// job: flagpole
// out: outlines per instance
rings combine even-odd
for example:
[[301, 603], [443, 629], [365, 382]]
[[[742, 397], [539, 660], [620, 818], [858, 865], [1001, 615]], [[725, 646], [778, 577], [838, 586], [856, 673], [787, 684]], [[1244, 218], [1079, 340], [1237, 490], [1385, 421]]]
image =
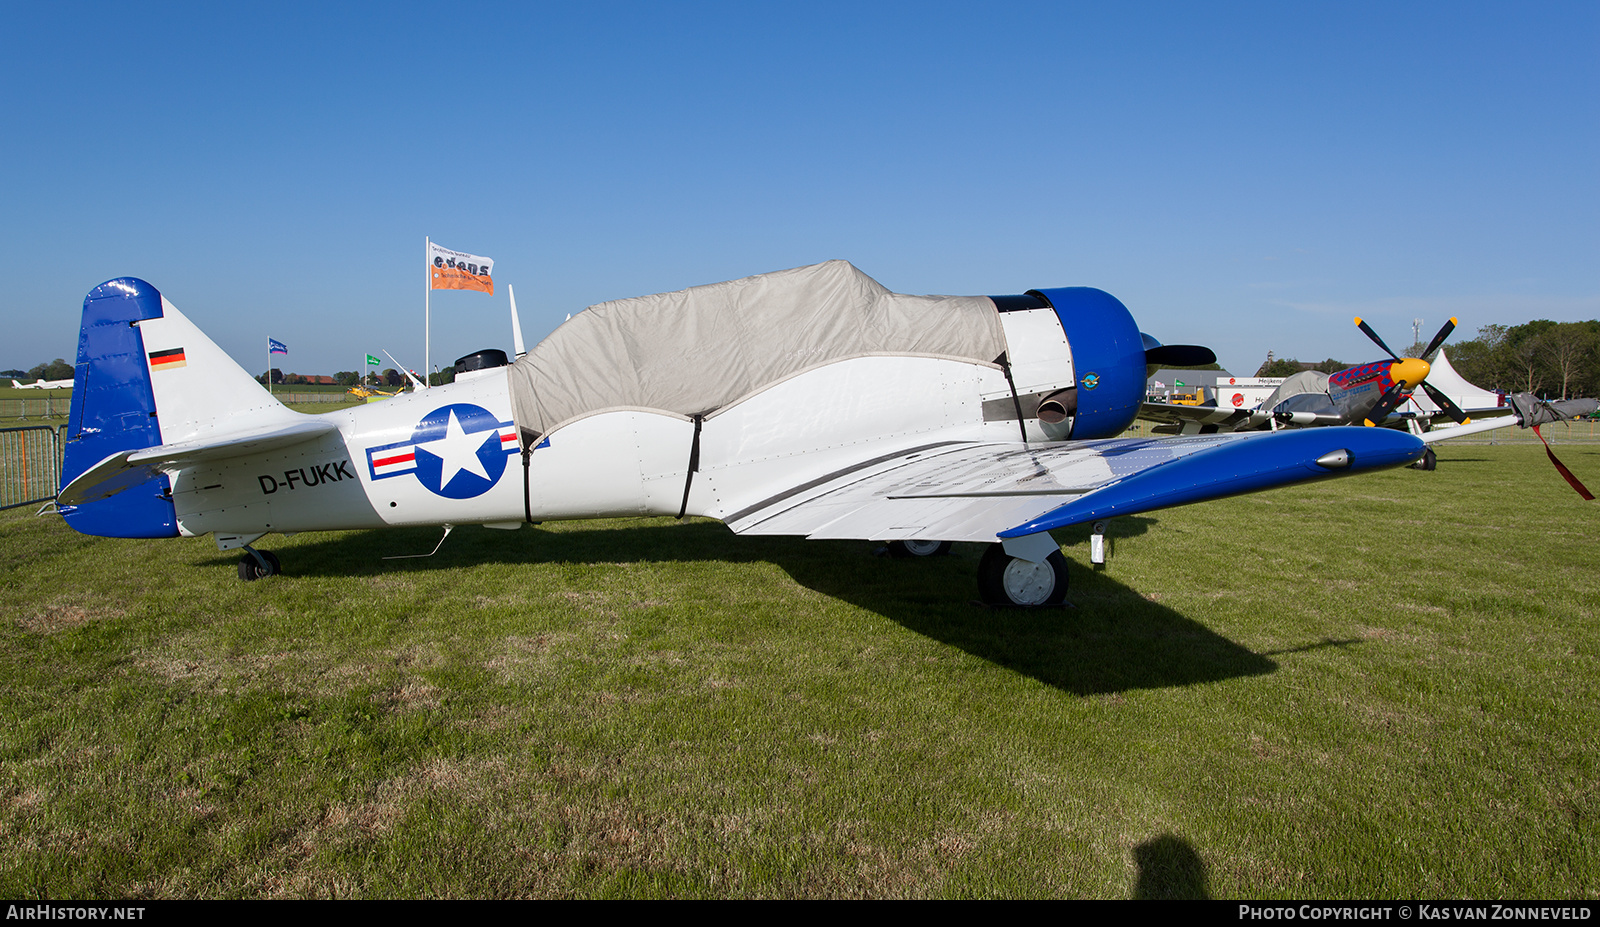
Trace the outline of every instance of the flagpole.
[[425, 235], [425, 374], [430, 369], [431, 349], [431, 269], [428, 260], [430, 239]]

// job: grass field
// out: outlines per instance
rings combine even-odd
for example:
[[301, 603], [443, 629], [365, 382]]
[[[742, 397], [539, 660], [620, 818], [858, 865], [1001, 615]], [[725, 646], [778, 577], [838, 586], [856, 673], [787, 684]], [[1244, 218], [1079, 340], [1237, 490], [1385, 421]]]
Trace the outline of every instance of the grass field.
[[[871, 544], [735, 537], [718, 523], [664, 519], [548, 524], [513, 532], [461, 527], [433, 559], [381, 560], [433, 548], [438, 531], [348, 532], [268, 539], [288, 574], [246, 584], [209, 539], [138, 542], [79, 537], [53, 516], [0, 512], [0, 897], [905, 897], [1594, 898], [1600, 894], [1600, 650], [1597, 510], [1562, 483], [1537, 446], [1444, 446], [1436, 473], [1401, 470], [1116, 520], [1111, 564], [1090, 569], [1082, 531], [1059, 534], [1076, 563], [1069, 608], [1014, 612], [973, 606], [978, 546], [919, 563], [873, 557]], [[1600, 445], [1575, 445], [1561, 456], [1591, 487], [1600, 482]]]

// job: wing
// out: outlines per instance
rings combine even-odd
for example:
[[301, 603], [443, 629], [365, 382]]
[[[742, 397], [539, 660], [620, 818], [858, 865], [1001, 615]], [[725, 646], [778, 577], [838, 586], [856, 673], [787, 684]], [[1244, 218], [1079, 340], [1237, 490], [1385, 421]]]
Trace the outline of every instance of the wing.
[[1558, 401], [1541, 400], [1530, 392], [1508, 395], [1506, 406], [1483, 409], [1470, 410], [1467, 423], [1457, 425], [1441, 413], [1444, 423], [1422, 435], [1422, 440], [1430, 443], [1515, 425], [1523, 428], [1582, 417], [1593, 413], [1600, 408], [1600, 403], [1593, 399], [1578, 399]]
[[1173, 426], [1170, 433], [1193, 434], [1224, 432], [1262, 427], [1271, 420], [1271, 414], [1256, 410], [1211, 406], [1197, 406], [1152, 402], [1143, 402], [1139, 409], [1138, 418], [1159, 423], [1164, 426]]
[[[1302, 411], [1273, 413], [1258, 409], [1233, 409], [1224, 407], [1198, 406], [1146, 402], [1141, 404], [1138, 418], [1160, 423], [1155, 430], [1158, 434], [1209, 434], [1223, 432], [1252, 430], [1266, 427], [1275, 417], [1280, 425], [1295, 427], [1325, 427], [1348, 424], [1341, 415], [1320, 412]], [[1405, 422], [1397, 417], [1393, 427], [1403, 427]]]
[[[1471, 409], [1465, 408], [1461, 409], [1468, 419], [1464, 424], [1516, 415], [1515, 410], [1510, 405], [1505, 406]], [[1431, 424], [1449, 427], [1456, 424], [1446, 412], [1436, 410], [1426, 410], [1420, 414]]]
[[1241, 432], [1177, 438], [1131, 438], [1040, 444], [961, 443], [921, 449], [867, 462], [776, 493], [723, 519], [736, 533], [804, 535], [811, 538], [910, 539], [997, 541], [1095, 520], [1408, 463], [1423, 455], [1424, 443], [1409, 433], [1349, 426], [1272, 432]]

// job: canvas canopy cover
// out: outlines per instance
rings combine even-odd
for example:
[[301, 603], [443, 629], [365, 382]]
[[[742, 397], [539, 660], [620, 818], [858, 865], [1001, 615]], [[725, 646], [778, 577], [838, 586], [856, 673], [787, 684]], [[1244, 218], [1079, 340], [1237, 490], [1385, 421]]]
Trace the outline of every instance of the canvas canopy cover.
[[[1268, 411], [1317, 411], [1330, 406], [1327, 397], [1329, 374], [1313, 370], [1307, 370], [1290, 375], [1259, 407]], [[1288, 400], [1308, 395], [1314, 398], [1309, 402], [1291, 403], [1287, 406], [1281, 406]]]
[[776, 382], [808, 370], [850, 358], [878, 355], [908, 355], [949, 358], [992, 367], [1007, 347], [995, 304], [986, 297], [914, 296], [893, 293], [846, 261], [835, 261], [667, 293], [600, 303], [579, 312], [508, 369], [514, 414], [524, 436], [545, 434], [569, 421], [605, 410], [640, 409], [683, 416], [711, 415]]

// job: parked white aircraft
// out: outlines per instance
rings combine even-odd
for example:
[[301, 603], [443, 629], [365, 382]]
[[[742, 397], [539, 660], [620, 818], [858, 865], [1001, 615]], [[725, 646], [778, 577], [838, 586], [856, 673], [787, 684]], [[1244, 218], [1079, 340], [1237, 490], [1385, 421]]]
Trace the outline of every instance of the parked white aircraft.
[[589, 307], [513, 364], [497, 349], [459, 360], [456, 383], [328, 414], [307, 416], [284, 408], [149, 284], [131, 277], [108, 281], [86, 297], [60, 503], [68, 524], [85, 533], [121, 537], [214, 536], [220, 549], [245, 548], [239, 574], [248, 580], [280, 571], [276, 556], [249, 546], [267, 533], [414, 525], [516, 527], [539, 520], [652, 514], [709, 516], [740, 533], [900, 541], [917, 553], [957, 540], [990, 542], [978, 572], [984, 600], [1031, 606], [1062, 601], [1069, 580], [1053, 528], [1412, 462], [1424, 454], [1426, 438], [1382, 428], [1345, 427], [1163, 438], [1118, 438], [1138, 413], [1148, 364], [1209, 351], [1153, 343], [1116, 298], [1093, 288], [1036, 289], [1021, 297], [930, 297], [893, 294], [847, 263], [836, 262]]
[[13, 388], [18, 389], [71, 389], [75, 383], [73, 379], [53, 380], [45, 380], [40, 378], [31, 384], [23, 384], [16, 380], [12, 380]]

